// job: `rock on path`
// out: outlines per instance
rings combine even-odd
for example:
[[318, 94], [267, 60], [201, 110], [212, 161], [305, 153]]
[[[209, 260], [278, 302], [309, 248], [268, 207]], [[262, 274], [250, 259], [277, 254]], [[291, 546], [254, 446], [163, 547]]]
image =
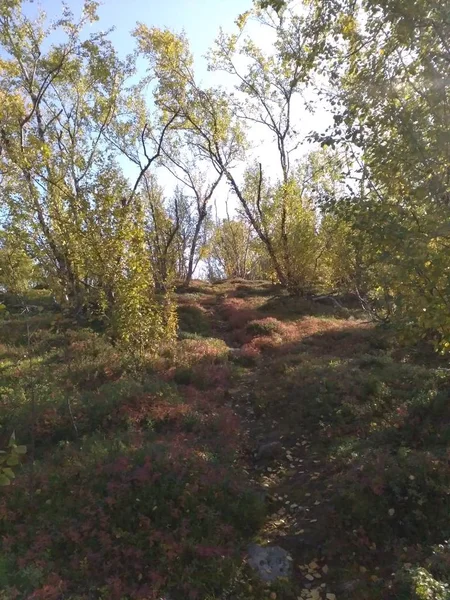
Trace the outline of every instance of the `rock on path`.
[[268, 546], [264, 547], [252, 543], [248, 548], [248, 563], [258, 574], [262, 581], [267, 582], [272, 582], [281, 577], [285, 578], [290, 576], [292, 571], [292, 558], [286, 550], [278, 546]]

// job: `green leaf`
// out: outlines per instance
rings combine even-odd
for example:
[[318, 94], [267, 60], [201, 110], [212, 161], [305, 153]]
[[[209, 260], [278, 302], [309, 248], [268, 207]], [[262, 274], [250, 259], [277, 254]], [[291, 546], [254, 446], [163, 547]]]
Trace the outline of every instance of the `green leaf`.
[[15, 478], [15, 474], [11, 468], [7, 467], [2, 469], [3, 474], [10, 478], [8, 479], [13, 479]]
[[19, 459], [17, 455], [13, 454], [10, 456], [9, 456], [6, 462], [7, 465], [10, 466], [17, 466], [19, 463]]
[[19, 445], [14, 448], [14, 453], [21, 455], [22, 455], [26, 454], [27, 450], [27, 447], [24, 445]]
[[0, 474], [0, 486], [7, 486], [11, 484], [10, 480], [6, 475], [2, 474]]

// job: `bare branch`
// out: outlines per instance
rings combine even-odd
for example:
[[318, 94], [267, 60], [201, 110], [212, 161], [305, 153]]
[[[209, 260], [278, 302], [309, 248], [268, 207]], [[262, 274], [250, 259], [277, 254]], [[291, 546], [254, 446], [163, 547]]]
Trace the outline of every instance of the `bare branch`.
[[135, 196], [140, 183], [145, 174], [156, 159], [160, 157], [165, 134], [171, 125], [179, 115], [179, 111], [176, 111], [165, 125], [161, 133], [157, 150], [155, 154], [151, 157], [148, 155], [145, 143], [145, 133], [148, 127], [146, 123], [141, 134], [141, 138], [145, 156], [148, 162], [142, 167], [134, 185], [132, 191], [127, 200], [123, 202], [124, 207], [129, 207]]

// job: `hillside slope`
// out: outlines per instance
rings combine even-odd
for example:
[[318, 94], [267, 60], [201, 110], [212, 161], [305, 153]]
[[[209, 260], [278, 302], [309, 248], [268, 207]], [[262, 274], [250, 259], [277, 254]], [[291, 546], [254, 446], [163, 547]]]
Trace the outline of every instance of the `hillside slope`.
[[[32, 311], [24, 313], [12, 307], [0, 322], [0, 423], [4, 448], [13, 430], [19, 443], [28, 445], [24, 464], [14, 468], [17, 478], [0, 492], [0, 598], [59, 599], [218, 599], [253, 600], [263, 598], [324, 600], [448, 599], [450, 574], [450, 529], [449, 416], [449, 372], [439, 359], [395, 345], [390, 331], [374, 328], [356, 308], [340, 308], [289, 297], [267, 283], [238, 281], [209, 285], [198, 281], [186, 292], [179, 292], [179, 341], [163, 349], [159, 357], [125, 355], [92, 326], [83, 328], [52, 309], [44, 292], [34, 294]], [[292, 555], [293, 576], [266, 586], [245, 563], [247, 549], [250, 542], [281, 546]]]

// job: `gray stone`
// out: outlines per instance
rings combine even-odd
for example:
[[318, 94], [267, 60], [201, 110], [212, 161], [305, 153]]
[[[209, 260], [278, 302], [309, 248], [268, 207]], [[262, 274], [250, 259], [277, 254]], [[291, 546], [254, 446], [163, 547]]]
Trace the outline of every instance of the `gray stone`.
[[255, 457], [256, 460], [272, 459], [282, 454], [282, 443], [277, 441], [261, 444], [256, 452]]
[[248, 563], [258, 574], [262, 581], [267, 582], [272, 582], [281, 577], [285, 578], [290, 576], [292, 571], [292, 559], [288, 552], [278, 546], [268, 546], [264, 547], [252, 543], [248, 548]]

